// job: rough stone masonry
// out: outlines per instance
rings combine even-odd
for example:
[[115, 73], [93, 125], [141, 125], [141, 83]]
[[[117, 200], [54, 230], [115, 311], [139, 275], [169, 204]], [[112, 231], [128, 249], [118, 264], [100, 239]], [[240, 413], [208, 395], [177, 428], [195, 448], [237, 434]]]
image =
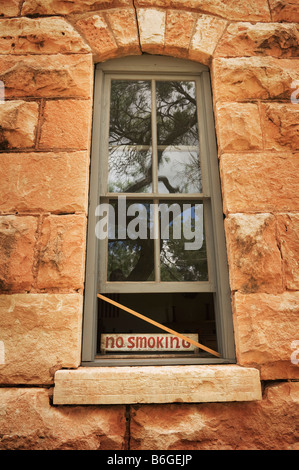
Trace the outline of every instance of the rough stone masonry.
[[[0, 104], [0, 345], [0, 450], [33, 449], [164, 449], [266, 449], [298, 450], [299, 354], [299, 275], [298, 264], [299, 242], [299, 201], [298, 196], [299, 152], [299, 12], [297, 0], [134, 0], [2, 0], [0, 7], [0, 79], [4, 86], [5, 95]], [[89, 175], [94, 64], [104, 60], [143, 53], [158, 54], [193, 60], [210, 66], [218, 148], [237, 359], [238, 366], [258, 369], [264, 397], [259, 401], [214, 403], [123, 404], [84, 406], [53, 406], [54, 373], [61, 369], [75, 370], [80, 366]]]

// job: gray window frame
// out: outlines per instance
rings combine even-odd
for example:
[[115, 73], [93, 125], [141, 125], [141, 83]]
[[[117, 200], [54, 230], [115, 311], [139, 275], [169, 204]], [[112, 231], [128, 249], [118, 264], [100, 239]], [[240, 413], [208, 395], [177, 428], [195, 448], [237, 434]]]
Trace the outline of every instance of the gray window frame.
[[[111, 60], [104, 63], [97, 64], [95, 70], [94, 106], [90, 176], [86, 263], [86, 275], [84, 299], [82, 351], [82, 365], [89, 366], [151, 365], [178, 364], [216, 364], [236, 362], [230, 292], [220, 183], [218, 159], [209, 68], [198, 63], [169, 57], [144, 55]], [[147, 357], [113, 359], [96, 357], [97, 323], [97, 295], [99, 287], [98, 279], [103, 279], [106, 263], [101, 260], [105, 251], [105, 241], [98, 241], [95, 235], [96, 218], [95, 212], [101, 198], [108, 196], [102, 192], [107, 176], [107, 160], [108, 120], [105, 116], [109, 107], [109, 95], [106, 88], [110, 78], [137, 78], [159, 78], [168, 76], [172, 79], [191, 79], [197, 82], [197, 98], [200, 104], [198, 108], [200, 127], [200, 150], [203, 179], [203, 194], [167, 195], [162, 198], [191, 199], [202, 199], [208, 208], [205, 226], [207, 239], [211, 242], [208, 248], [209, 282], [167, 283], [168, 292], [194, 292], [195, 286], [197, 292], [214, 292], [214, 298], [218, 345], [221, 358], [145, 358]], [[157, 284], [143, 282], [137, 283], [114, 283], [101, 282], [101, 293], [118, 292], [156, 292], [165, 292], [165, 283]], [[142, 194], [134, 194], [133, 197], [140, 198]], [[97, 262], [101, 253], [100, 263]], [[152, 195], [142, 195], [148, 198]]]

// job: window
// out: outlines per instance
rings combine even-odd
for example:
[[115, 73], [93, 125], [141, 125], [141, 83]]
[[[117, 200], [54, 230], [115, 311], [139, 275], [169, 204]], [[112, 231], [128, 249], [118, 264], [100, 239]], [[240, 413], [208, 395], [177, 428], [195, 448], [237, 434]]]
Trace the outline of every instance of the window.
[[96, 66], [87, 253], [82, 359], [83, 365], [186, 364], [227, 363], [235, 360], [222, 208], [211, 94], [208, 68], [196, 63], [169, 58], [145, 55], [109, 61]]

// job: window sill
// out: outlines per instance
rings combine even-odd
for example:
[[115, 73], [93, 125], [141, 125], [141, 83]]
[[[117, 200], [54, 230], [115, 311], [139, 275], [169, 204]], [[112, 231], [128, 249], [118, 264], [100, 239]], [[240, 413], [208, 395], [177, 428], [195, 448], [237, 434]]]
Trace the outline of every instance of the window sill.
[[252, 368], [246, 368], [231, 364], [229, 365], [151, 366], [117, 367], [81, 367], [75, 370], [60, 370], [56, 372], [53, 402], [54, 405], [86, 405], [160, 403], [172, 403], [179, 402], [184, 403], [250, 401], [261, 400], [261, 387], [259, 370]]

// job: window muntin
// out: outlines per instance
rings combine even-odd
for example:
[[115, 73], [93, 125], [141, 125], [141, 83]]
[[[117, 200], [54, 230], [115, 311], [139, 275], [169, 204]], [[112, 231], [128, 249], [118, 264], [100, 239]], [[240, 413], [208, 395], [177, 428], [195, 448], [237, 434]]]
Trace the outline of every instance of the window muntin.
[[[223, 298], [221, 287], [227, 285], [222, 279], [223, 268], [219, 268], [213, 209], [217, 196], [219, 201], [219, 187], [210, 194], [211, 185], [215, 176], [215, 157], [214, 168], [211, 172], [208, 149], [211, 141], [206, 120], [207, 104], [204, 90], [207, 86], [208, 71], [200, 65], [197, 73], [185, 71], [182, 75], [171, 73], [153, 73], [151, 67], [139, 74], [135, 67], [133, 74], [110, 68], [101, 76], [101, 94], [104, 111], [102, 115], [100, 140], [92, 152], [99, 164], [92, 165], [99, 170], [98, 202], [113, 207], [114, 219], [109, 216], [109, 235], [114, 232], [114, 236], [98, 242], [96, 250], [99, 262], [94, 271], [98, 273], [98, 280], [90, 290], [120, 299], [127, 306], [137, 306], [144, 312], [163, 321], [163, 316], [173, 302], [183, 305], [182, 298], [194, 298], [194, 304], [189, 310], [189, 324], [184, 326], [176, 319], [177, 328], [183, 333], [203, 332], [205, 317], [200, 314], [203, 305], [208, 306], [213, 345], [220, 350], [224, 361], [231, 360], [234, 355], [227, 333], [232, 331], [228, 308]], [[87, 321], [91, 345], [83, 341], [83, 357], [109, 364], [109, 354], [102, 355], [99, 348], [101, 334], [109, 330], [117, 332], [122, 324], [122, 335], [127, 331], [137, 333], [153, 328], [146, 324], [142, 325], [123, 311], [114, 308], [114, 321], [106, 312], [112, 309], [100, 301], [95, 302], [87, 299], [86, 305], [92, 304], [95, 313], [92, 321]], [[197, 250], [181, 250], [182, 245], [191, 241], [170, 236], [168, 240], [162, 239], [161, 209], [163, 205], [176, 207], [181, 215], [188, 212], [194, 229], [195, 218], [200, 219], [201, 231]], [[119, 213], [124, 214], [118, 206], [120, 198], [126, 213], [130, 209], [142, 209], [147, 222], [143, 224], [144, 233], [154, 232], [157, 236], [140, 239], [117, 237]], [[213, 357], [201, 352], [189, 354], [188, 363], [204, 359], [213, 362]], [[151, 357], [149, 351], [140, 353], [143, 363], [145, 357]], [[170, 232], [174, 229], [173, 218], [168, 225]], [[181, 363], [183, 357], [181, 353], [174, 361]], [[157, 301], [164, 312], [158, 315]], [[127, 222], [134, 222], [133, 211]], [[152, 302], [154, 306], [148, 313], [148, 307]], [[164, 323], [175, 325], [167, 319]], [[181, 309], [178, 316], [185, 316]], [[121, 358], [121, 364], [128, 363]]]

